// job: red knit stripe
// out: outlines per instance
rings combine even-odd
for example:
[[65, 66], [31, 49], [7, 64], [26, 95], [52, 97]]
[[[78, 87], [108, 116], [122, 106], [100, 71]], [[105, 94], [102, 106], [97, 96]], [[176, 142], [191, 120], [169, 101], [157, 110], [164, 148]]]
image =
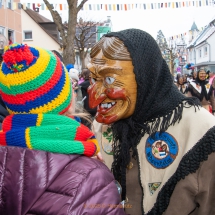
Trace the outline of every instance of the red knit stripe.
[[5, 132], [11, 130], [12, 126], [13, 115], [8, 115], [4, 120], [2, 124], [2, 130]]
[[61, 115], [65, 113], [70, 107], [71, 105], [71, 101], [70, 104], [67, 106], [69, 107], [67, 107], [59, 113]]
[[90, 129], [82, 124], [80, 124], [80, 125], [77, 129], [76, 133], [75, 140], [82, 141], [84, 141], [90, 138], [94, 135], [90, 130]]
[[[40, 97], [45, 94], [53, 88], [58, 82], [59, 81], [62, 74], [62, 66], [60, 60], [58, 59], [54, 74], [52, 76], [45, 84], [36, 89], [22, 94], [12, 95], [5, 94], [4, 92], [0, 91], [1, 93], [1, 95], [4, 101], [9, 103], [10, 104], [24, 104], [28, 101], [32, 101], [39, 97]], [[17, 99], [18, 98], [20, 99]]]
[[95, 153], [97, 149], [94, 143], [93, 142], [83, 141], [82, 140], [82, 144], [84, 145], [84, 155], [89, 156], [87, 157], [92, 157]]
[[0, 146], [6, 146], [7, 145], [6, 140], [6, 132], [0, 132]]

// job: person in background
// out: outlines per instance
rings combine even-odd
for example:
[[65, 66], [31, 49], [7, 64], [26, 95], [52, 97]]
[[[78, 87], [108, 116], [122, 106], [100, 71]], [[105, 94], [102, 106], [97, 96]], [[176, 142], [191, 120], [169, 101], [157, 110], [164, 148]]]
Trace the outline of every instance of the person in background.
[[209, 84], [213, 85], [212, 84], [215, 77], [215, 75], [213, 71], [208, 70], [209, 76]]
[[215, 111], [215, 100], [213, 91], [215, 87], [215, 86], [211, 85], [206, 79], [206, 71], [204, 68], [200, 68], [197, 73], [197, 76], [195, 80], [190, 82], [187, 87], [187, 93], [186, 95], [190, 97], [193, 96], [197, 98], [198, 98], [201, 103], [201, 104], [206, 110], [210, 111], [210, 105], [212, 108], [212, 113], [214, 113]]
[[187, 82], [185, 81], [184, 83], [184, 76], [181, 75], [176, 77], [178, 78], [177, 81], [176, 85], [179, 90], [182, 94], [186, 94], [187, 92]]
[[56, 57], [60, 57], [59, 58], [63, 63], [63, 58], [61, 54], [57, 51], [55, 50], [50, 50], [56, 55], [58, 56]]
[[2, 123], [5, 117], [9, 115], [9, 112], [8, 112], [4, 103], [2, 100], [1, 95], [0, 98], [0, 130], [2, 130]]
[[187, 84], [188, 83], [187, 76], [185, 73], [183, 76], [182, 74], [184, 84]]
[[[86, 111], [91, 115], [91, 119], [93, 120], [96, 114], [97, 110], [97, 108], [90, 108], [89, 105], [89, 97], [88, 90], [87, 92], [89, 85], [90, 87], [90, 82], [89, 78], [90, 72], [88, 69], [84, 69], [83, 68], [82, 73], [84, 80], [84, 82], [83, 82], [79, 85], [81, 89], [83, 100], [83, 106]], [[88, 127], [92, 127], [89, 125], [88, 123]]]
[[84, 78], [82, 73], [79, 74], [79, 78], [78, 85], [80, 85], [83, 81], [84, 83]]
[[0, 71], [0, 94], [10, 114], [4, 120], [2, 124], [2, 130], [0, 133], [0, 163], [1, 169], [0, 173], [1, 183], [0, 208], [0, 214], [9, 215], [41, 214], [50, 215], [70, 215], [74, 214], [79, 215], [87, 214], [92, 215], [99, 214], [126, 215], [121, 206], [122, 206], [117, 186], [113, 176], [106, 166], [103, 164], [98, 143], [93, 133], [85, 126], [77, 122], [74, 118], [73, 108], [74, 102], [72, 88], [68, 72], [62, 62], [53, 52], [37, 47], [30, 47], [26, 45], [14, 44], [8, 47], [3, 56], [3, 61]]
[[[66, 67], [68, 72], [71, 71], [69, 70], [74, 68], [74, 65], [72, 64], [67, 64]], [[62, 62], [63, 62], [63, 61], [62, 60]]]
[[69, 74], [72, 85], [75, 95], [76, 99], [77, 97], [78, 85], [79, 77], [79, 73], [77, 69], [72, 68], [69, 70]]
[[90, 82], [89, 78], [90, 72], [88, 69], [84, 69], [83, 68], [82, 73], [84, 79], [84, 83], [83, 81], [80, 85], [82, 93], [83, 98], [85, 98], [83, 102], [84, 104], [84, 109], [91, 114], [92, 117], [94, 117], [96, 113], [97, 109], [98, 108], [93, 108], [93, 109], [89, 107], [89, 97], [88, 90], [87, 92], [89, 85], [90, 87]]
[[197, 71], [193, 70], [191, 73], [192, 76], [190, 81], [195, 81], [195, 80], [197, 77]]

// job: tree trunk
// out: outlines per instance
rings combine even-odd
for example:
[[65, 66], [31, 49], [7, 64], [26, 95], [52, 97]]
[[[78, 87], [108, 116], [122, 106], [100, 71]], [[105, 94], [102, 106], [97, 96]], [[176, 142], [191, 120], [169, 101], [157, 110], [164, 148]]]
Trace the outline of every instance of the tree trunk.
[[[76, 29], [77, 19], [77, 12], [78, 14], [77, 8], [77, 1], [75, 1], [74, 0], [72, 4], [71, 1], [68, 1], [69, 5], [69, 14], [68, 23], [69, 23], [68, 27], [66, 45], [64, 48], [63, 54], [64, 64], [66, 65], [70, 63], [75, 64], [75, 49], [74, 45]], [[74, 3], [75, 2], [76, 2], [76, 4]]]
[[172, 49], [169, 50], [170, 58], [170, 71], [173, 76], [174, 76], [174, 62], [172, 61], [174, 61]]
[[83, 69], [85, 69], [86, 68], [85, 63], [85, 52], [86, 51], [82, 50], [80, 52], [80, 57], [82, 68]]

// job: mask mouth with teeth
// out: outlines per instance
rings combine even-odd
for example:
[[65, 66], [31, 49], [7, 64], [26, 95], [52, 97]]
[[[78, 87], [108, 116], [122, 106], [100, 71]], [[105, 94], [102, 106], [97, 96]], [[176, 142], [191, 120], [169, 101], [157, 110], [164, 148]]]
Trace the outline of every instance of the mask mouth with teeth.
[[95, 117], [96, 121], [106, 124], [110, 124], [122, 119], [126, 118], [132, 115], [134, 111], [136, 102], [137, 85], [136, 82], [131, 59], [125, 60], [124, 61], [118, 60], [114, 60], [108, 59], [103, 53], [101, 49], [92, 59], [90, 64], [88, 64], [88, 68], [91, 72], [91, 76], [90, 80], [91, 84], [88, 89], [89, 99], [89, 105], [91, 109], [97, 107], [97, 113]]

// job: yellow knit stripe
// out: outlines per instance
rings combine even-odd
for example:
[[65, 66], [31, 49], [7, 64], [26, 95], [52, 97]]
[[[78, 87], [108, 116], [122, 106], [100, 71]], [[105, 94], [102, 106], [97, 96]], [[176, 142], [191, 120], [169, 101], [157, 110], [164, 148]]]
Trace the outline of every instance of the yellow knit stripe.
[[40, 48], [36, 48], [39, 52], [39, 56], [35, 64], [34, 64], [26, 70], [22, 72], [19, 72], [5, 75], [3, 72], [0, 72], [0, 79], [2, 84], [9, 87], [9, 86], [20, 85], [24, 84], [32, 80], [41, 75], [45, 70], [46, 69], [51, 57], [49, 53], [45, 50]]
[[38, 114], [36, 125], [36, 126], [40, 126], [42, 122], [43, 118], [43, 114]]
[[32, 146], [30, 140], [30, 128], [28, 128], [25, 130], [25, 134], [26, 144], [29, 149], [32, 149]]
[[[31, 109], [29, 112], [21, 112], [24, 113], [30, 113], [34, 114], [43, 113], [47, 113], [53, 110], [62, 104], [68, 97], [70, 93], [71, 89], [71, 83], [70, 81], [68, 71], [66, 74], [66, 78], [64, 86], [60, 94], [53, 100], [47, 104], [44, 104], [46, 105]], [[9, 113], [12, 114], [19, 114], [19, 112], [12, 111], [11, 109], [7, 108]]]
[[96, 145], [97, 149], [95, 155], [99, 154], [97, 153], [100, 152], [100, 147], [98, 143], [97, 139], [88, 139], [88, 141], [92, 142]]

